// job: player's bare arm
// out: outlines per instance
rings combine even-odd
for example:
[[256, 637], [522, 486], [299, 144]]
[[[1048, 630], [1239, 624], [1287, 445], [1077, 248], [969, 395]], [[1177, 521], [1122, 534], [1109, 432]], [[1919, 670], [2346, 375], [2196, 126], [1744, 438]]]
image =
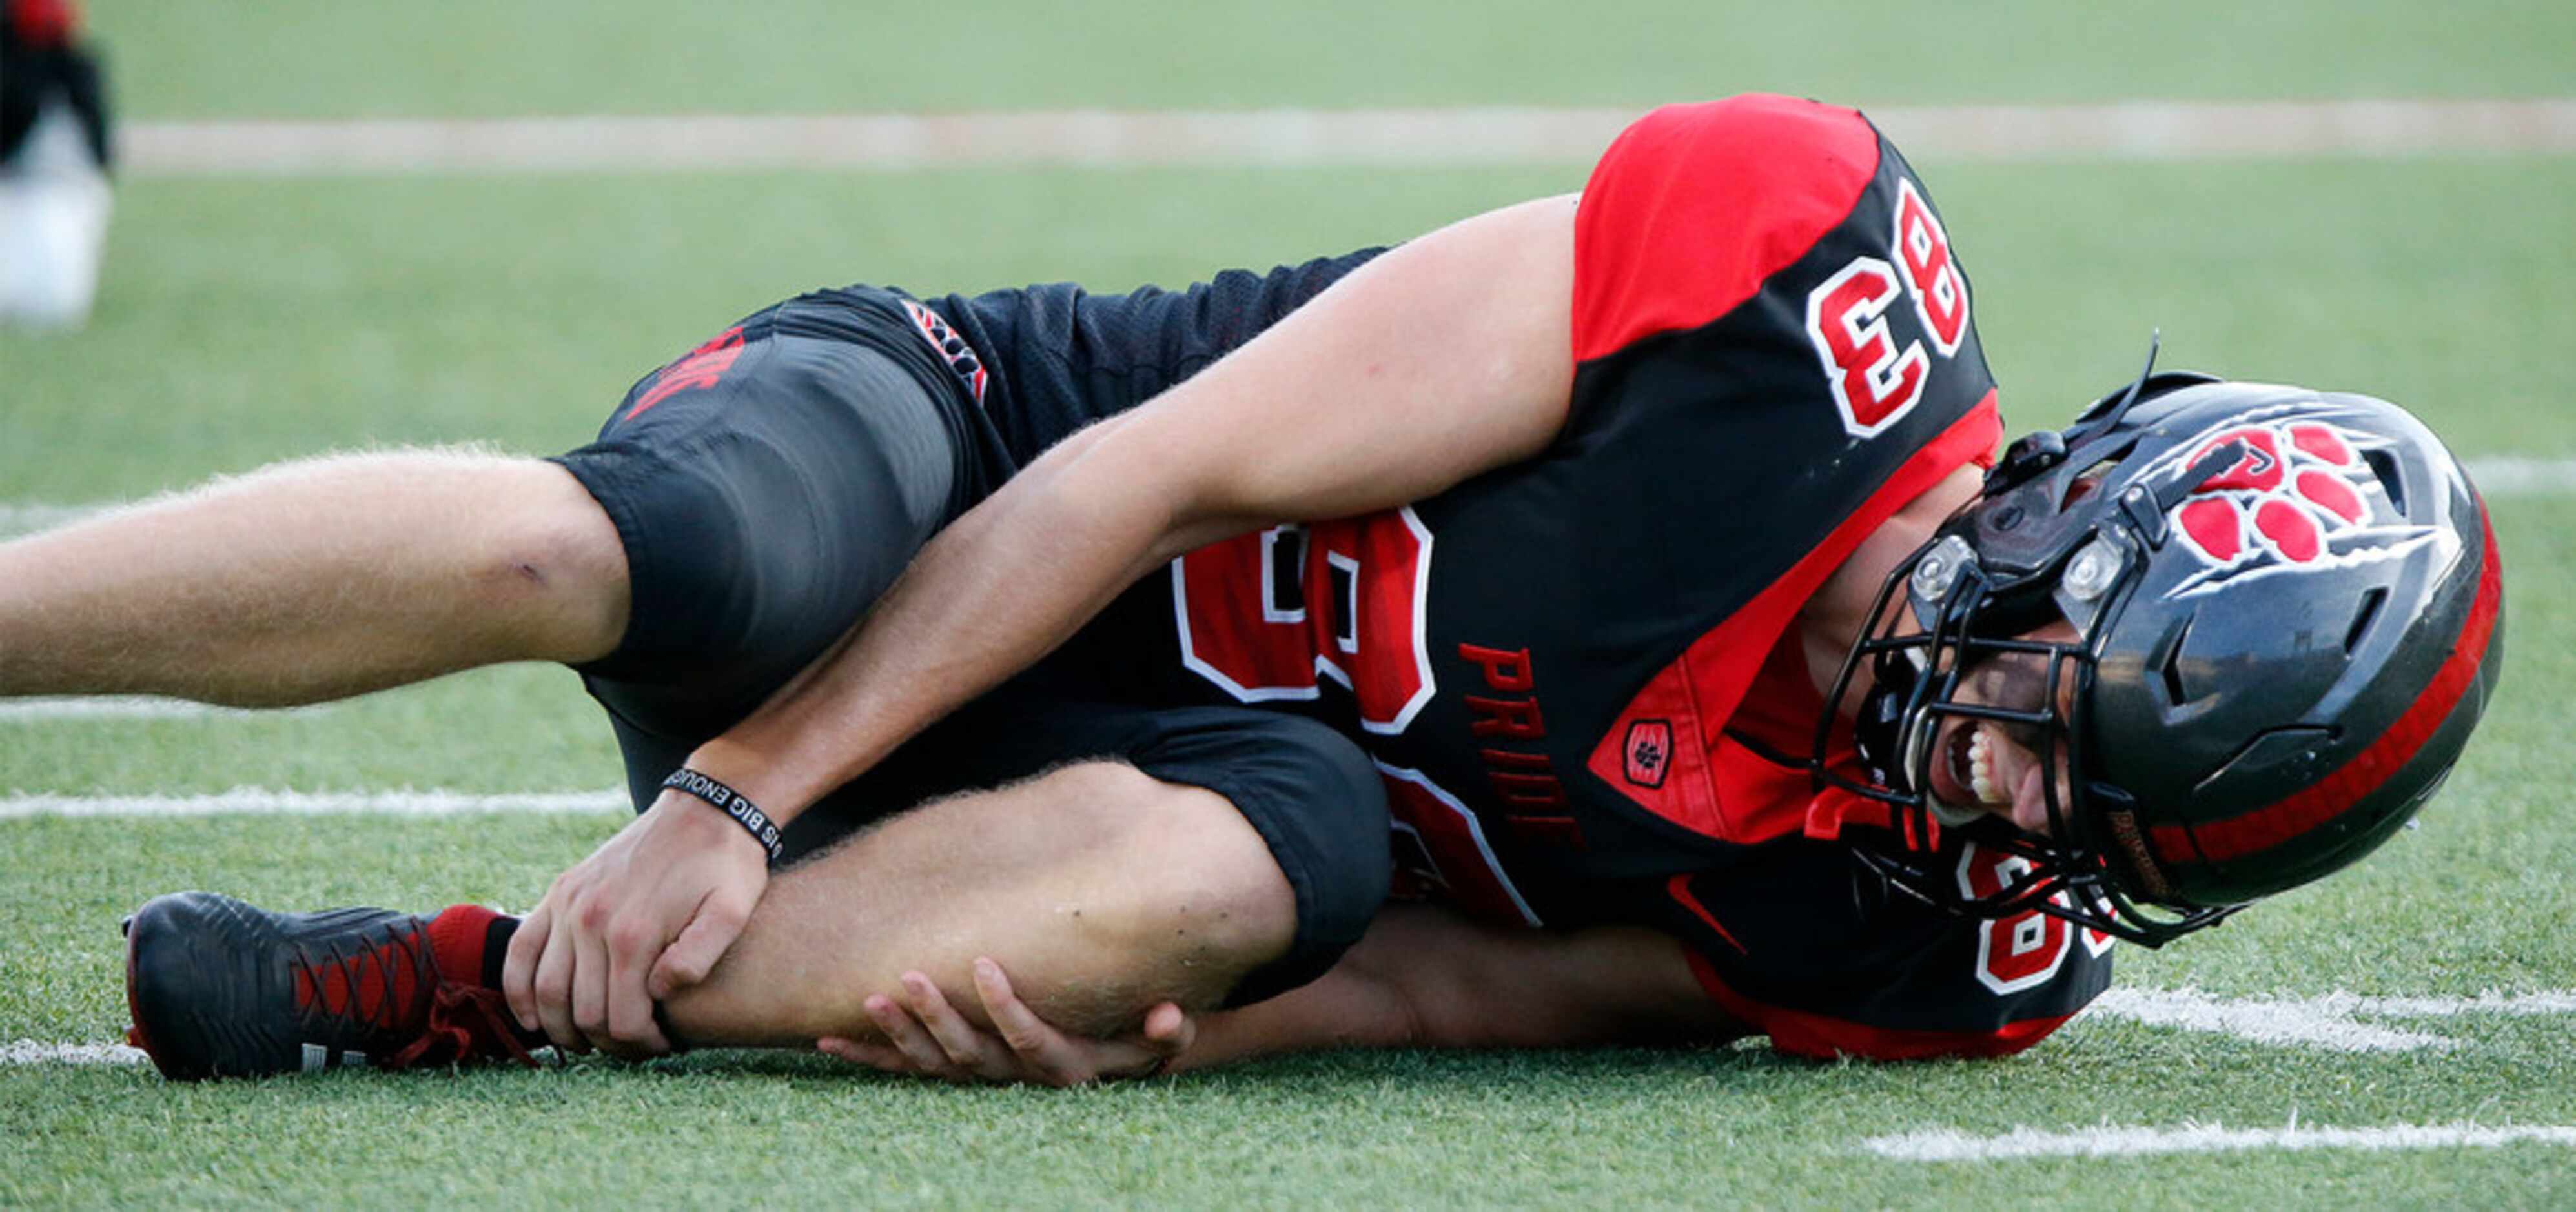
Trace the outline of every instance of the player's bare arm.
[[1480, 472], [1534, 456], [1563, 425], [1571, 370], [1567, 334], [1574, 199], [1562, 196], [1506, 208], [1440, 230], [1384, 255], [1234, 354], [1153, 402], [1066, 439], [933, 542], [851, 639], [743, 723], [700, 749], [691, 765], [728, 780], [781, 820], [855, 775], [920, 728], [1044, 655], [1126, 585], [1191, 548], [1278, 521], [1354, 515], [1427, 497]]
[[1192, 1016], [1170, 1004], [1154, 1007], [1132, 1033], [1092, 1040], [1059, 1032], [1020, 1002], [998, 964], [979, 973], [975, 988], [990, 1031], [969, 1022], [928, 983], [870, 1005], [883, 1040], [824, 1039], [823, 1051], [885, 1071], [954, 1080], [1016, 1081], [1059, 1085], [1221, 1065], [1268, 1055], [1345, 1048], [1564, 1048], [1718, 1043], [1748, 1030], [1711, 1004], [1675, 940], [1651, 931], [1622, 928], [1540, 933], [1489, 926], [1434, 905], [1392, 905], [1332, 971], [1309, 985], [1252, 1006]]
[[[1567, 196], [1504, 208], [1425, 236], [1364, 267], [1272, 330], [1155, 402], [1066, 439], [930, 544], [862, 626], [761, 710], [691, 756], [690, 767], [724, 780], [784, 823], [926, 725], [1045, 655], [1133, 580], [1190, 548], [1274, 521], [1355, 514], [1429, 496], [1479, 472], [1533, 456], [1562, 426], [1571, 371], [1568, 332], [1574, 200]], [[758, 899], [764, 878], [759, 851], [696, 800], [671, 793], [555, 884], [511, 949], [506, 988], [522, 1026], [545, 1028], [560, 1044], [658, 1052], [668, 1044], [652, 1023], [651, 1002], [706, 976]]]

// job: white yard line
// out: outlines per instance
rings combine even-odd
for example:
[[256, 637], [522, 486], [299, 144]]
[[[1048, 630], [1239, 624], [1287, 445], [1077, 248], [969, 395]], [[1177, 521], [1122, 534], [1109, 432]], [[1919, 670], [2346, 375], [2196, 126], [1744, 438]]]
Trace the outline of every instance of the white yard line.
[[2114, 988], [2095, 1001], [2087, 1014], [2232, 1036], [2266, 1044], [2350, 1052], [2449, 1050], [2457, 1042], [2441, 1035], [2356, 1022], [2360, 1016], [2411, 1019], [2436, 1019], [2478, 1014], [2515, 1016], [2576, 1015], [2576, 991], [2547, 991], [2516, 996], [2488, 992], [2468, 998], [2368, 997], [2339, 991], [2309, 998], [2220, 999], [2197, 991]]
[[2087, 1014], [2231, 1036], [2265, 1044], [2351, 1052], [2449, 1050], [2458, 1044], [2446, 1036], [2356, 1022], [2357, 1017], [2437, 1019], [2467, 1015], [2552, 1016], [2576, 1015], [2576, 990], [2511, 995], [2490, 992], [2467, 998], [2407, 997], [2369, 997], [2340, 991], [2309, 998], [2220, 999], [2194, 990], [2158, 990], [2114, 988], [2095, 1001]]
[[[1198, 111], [1043, 111], [922, 114], [587, 116], [445, 120], [180, 121], [131, 123], [120, 132], [122, 171], [137, 176], [367, 175], [454, 172], [689, 172], [791, 168], [906, 170], [999, 166], [1324, 165], [1441, 166], [1588, 162], [1639, 112], [1636, 108], [1467, 107], [1442, 109]], [[2082, 161], [2576, 153], [2576, 98], [2496, 101], [2411, 100], [2218, 103], [2128, 102], [2091, 105], [1888, 107], [1868, 111], [1884, 130], [1918, 159], [1954, 161]]]
[[442, 816], [466, 813], [595, 813], [631, 812], [631, 804], [625, 792], [614, 790], [488, 794], [438, 790], [417, 791], [305, 792], [245, 787], [210, 795], [84, 796], [18, 793], [0, 797], [0, 820], [46, 817], [192, 817], [226, 815], [302, 815], [343, 813], [407, 816]]
[[0, 1065], [15, 1066], [46, 1064], [90, 1065], [127, 1065], [147, 1063], [149, 1058], [141, 1050], [119, 1044], [81, 1044], [26, 1040], [17, 1040], [0, 1045]]
[[[2481, 492], [2490, 498], [2576, 495], [2576, 459], [2545, 459], [2510, 456], [2470, 458], [2464, 464]], [[132, 503], [120, 501], [102, 501], [84, 503], [0, 502], [0, 539], [78, 521]]]
[[0, 724], [103, 720], [231, 718], [241, 717], [315, 714], [334, 709], [330, 704], [278, 709], [248, 709], [220, 707], [174, 699], [143, 696], [102, 696], [94, 697], [38, 697], [0, 700]]
[[2304, 1127], [2295, 1124], [2279, 1129], [2229, 1129], [2217, 1124], [2160, 1128], [2138, 1127], [2046, 1132], [2021, 1127], [2002, 1135], [1982, 1136], [1947, 1130], [1919, 1131], [1864, 1140], [1861, 1149], [1891, 1160], [1923, 1162], [1963, 1162], [2055, 1157], [2103, 1157], [2269, 1150], [2345, 1149], [2371, 1151], [2502, 1146], [2527, 1142], [2576, 1147], [2576, 1126], [2393, 1125], [2369, 1128]]

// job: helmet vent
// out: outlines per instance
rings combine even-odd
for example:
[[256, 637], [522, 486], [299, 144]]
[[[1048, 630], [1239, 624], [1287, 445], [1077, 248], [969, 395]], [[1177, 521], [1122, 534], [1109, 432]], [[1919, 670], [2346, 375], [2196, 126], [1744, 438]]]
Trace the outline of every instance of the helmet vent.
[[2404, 479], [2394, 452], [2387, 449], [2366, 449], [2360, 452], [2366, 464], [2380, 485], [2386, 497], [2397, 515], [2402, 518], [2408, 516]]
[[2192, 701], [2192, 696], [2182, 677], [2182, 650], [2190, 628], [2187, 619], [2183, 625], [2175, 629], [2164, 641], [2162, 658], [2158, 663], [2162, 682], [2169, 703], [2175, 707], [2180, 707]]
[[2366, 591], [2344, 638], [2343, 649], [2348, 656], [2357, 650], [2360, 643], [2389, 596], [2388, 587], [2380, 586]]

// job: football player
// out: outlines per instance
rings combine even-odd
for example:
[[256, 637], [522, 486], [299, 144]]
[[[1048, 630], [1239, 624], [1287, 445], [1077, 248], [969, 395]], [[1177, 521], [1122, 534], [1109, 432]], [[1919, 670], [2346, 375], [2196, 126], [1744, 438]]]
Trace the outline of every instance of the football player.
[[0, 324], [58, 331], [76, 328], [85, 322], [93, 303], [112, 198], [110, 186], [111, 130], [106, 87], [95, 47], [83, 37], [81, 15], [73, 0], [0, 0]]
[[[2005, 1054], [2040, 1039], [2106, 986], [2114, 938], [2156, 944], [2357, 859], [2412, 815], [2458, 756], [2499, 668], [2500, 571], [2481, 505], [2455, 461], [2412, 417], [2371, 398], [2153, 373], [2006, 451], [1965, 272], [1921, 182], [1857, 112], [1770, 96], [1656, 110], [1618, 138], [1580, 195], [1503, 208], [1393, 249], [1110, 299], [1064, 287], [928, 300], [870, 287], [817, 293], [757, 313], [635, 385], [592, 445], [543, 463], [415, 453], [304, 464], [0, 550], [0, 633], [31, 658], [0, 673], [0, 692], [155, 691], [233, 702], [306, 702], [508, 658], [571, 663], [612, 717], [641, 815], [515, 920], [481, 909], [281, 915], [201, 892], [156, 899], [128, 927], [135, 1037], [174, 1078], [524, 1053], [539, 1043], [640, 1055], [687, 1043], [804, 1046], [949, 1076], [1075, 1078], [1148, 1069], [1188, 1041], [1187, 1011], [1232, 1006], [1184, 1060], [1328, 1043], [1547, 1045], [1764, 1036], [1787, 1052], [1890, 1057]], [[990, 1029], [1030, 1049], [965, 1064]]]

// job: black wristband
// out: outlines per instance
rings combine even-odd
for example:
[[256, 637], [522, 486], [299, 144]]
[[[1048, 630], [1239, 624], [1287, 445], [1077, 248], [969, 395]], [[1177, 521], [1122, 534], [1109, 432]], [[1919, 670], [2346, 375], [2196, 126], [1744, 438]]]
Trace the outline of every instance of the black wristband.
[[683, 767], [667, 777], [662, 787], [698, 798], [720, 810], [743, 827], [767, 851], [769, 866], [776, 867], [783, 853], [780, 827], [746, 797], [722, 782], [702, 773]]

